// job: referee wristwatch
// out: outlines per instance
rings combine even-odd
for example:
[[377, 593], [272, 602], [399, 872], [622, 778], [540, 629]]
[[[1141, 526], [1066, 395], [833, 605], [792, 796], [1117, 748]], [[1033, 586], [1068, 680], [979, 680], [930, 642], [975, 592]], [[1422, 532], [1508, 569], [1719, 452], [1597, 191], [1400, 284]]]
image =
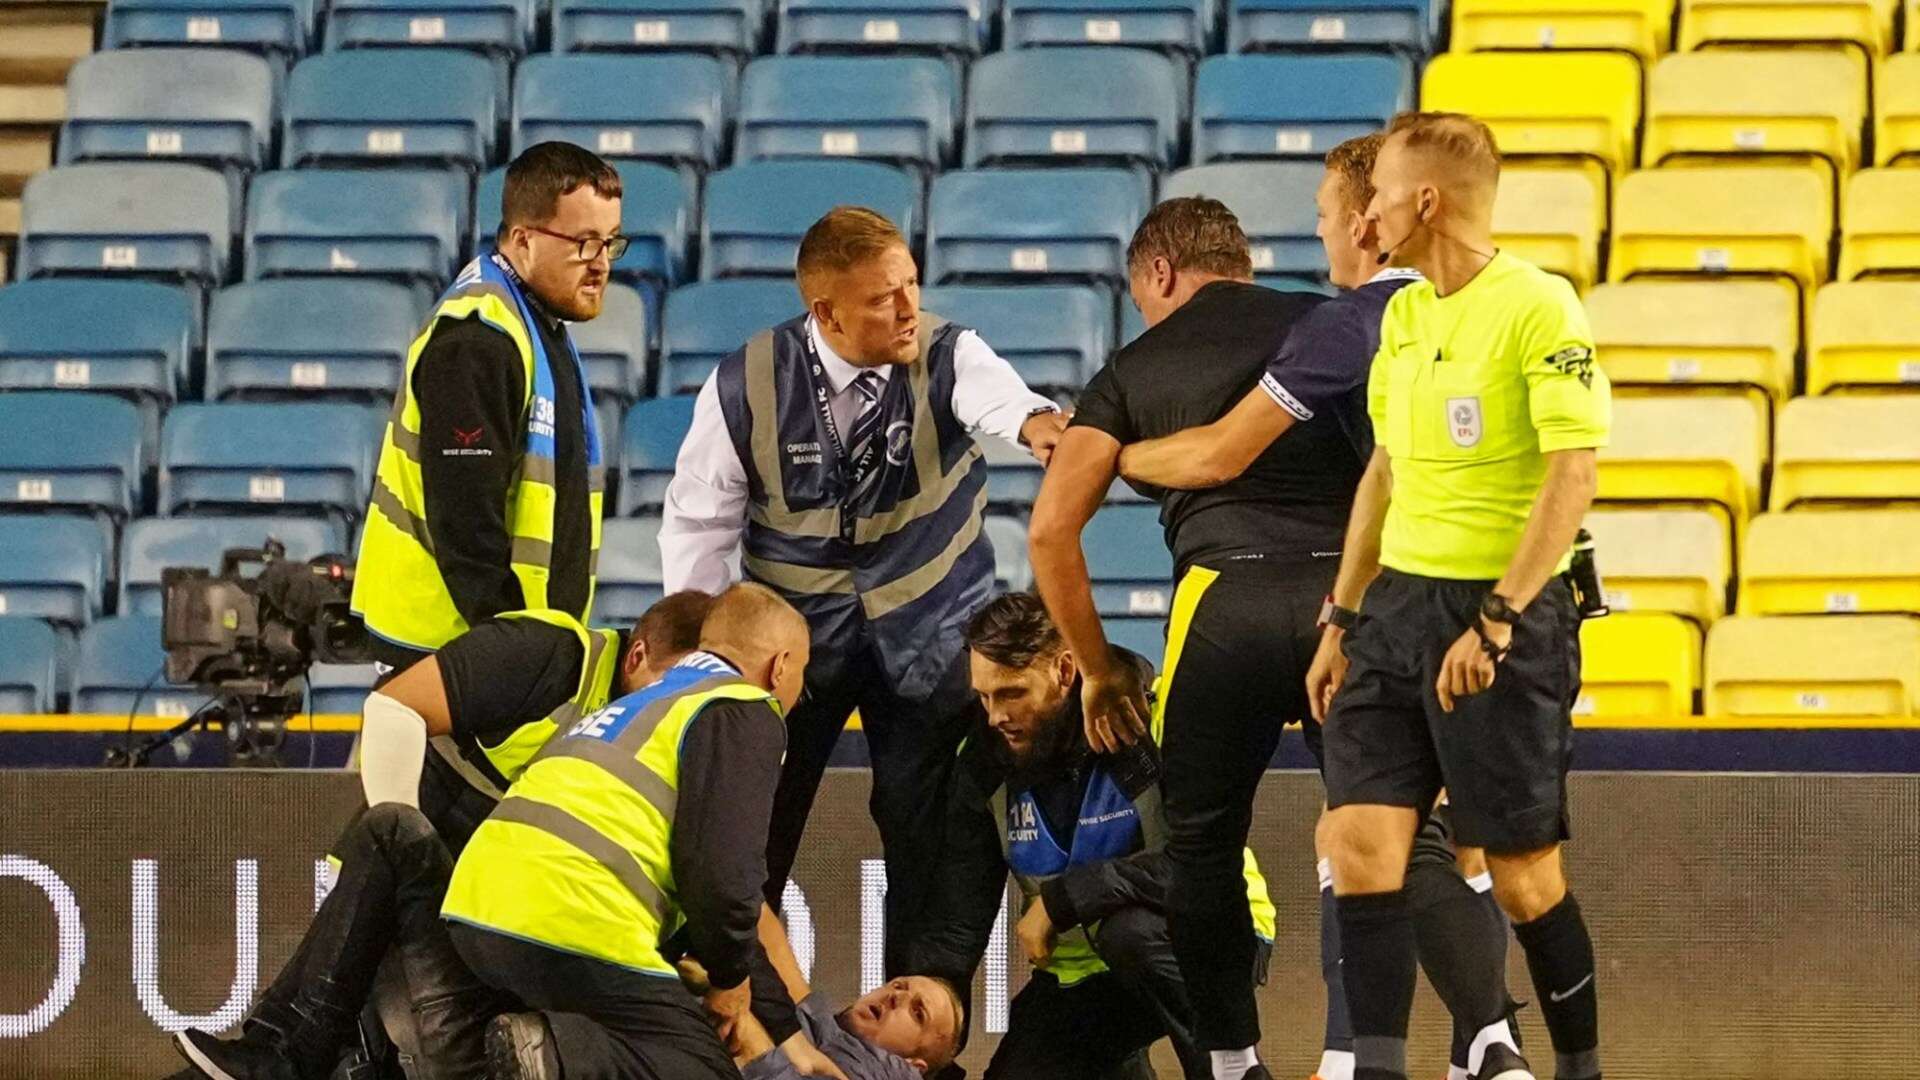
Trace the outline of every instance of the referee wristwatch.
[[1509, 601], [1502, 595], [1491, 591], [1483, 598], [1479, 611], [1480, 616], [1485, 620], [1510, 626], [1517, 624], [1522, 614], [1512, 607]]
[[1339, 606], [1330, 594], [1324, 600], [1317, 624], [1318, 628], [1323, 629], [1330, 625], [1345, 631], [1351, 631], [1357, 623], [1358, 615], [1357, 611]]

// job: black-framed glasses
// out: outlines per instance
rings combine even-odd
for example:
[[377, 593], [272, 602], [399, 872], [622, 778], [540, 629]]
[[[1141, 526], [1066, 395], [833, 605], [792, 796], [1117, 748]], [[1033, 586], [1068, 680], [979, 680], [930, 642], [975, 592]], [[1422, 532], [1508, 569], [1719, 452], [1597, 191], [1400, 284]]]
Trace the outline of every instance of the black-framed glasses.
[[630, 245], [630, 239], [622, 234], [604, 238], [593, 236], [576, 237], [533, 226], [525, 226], [529, 231], [575, 243], [579, 257], [583, 261], [593, 261], [604, 250], [611, 261], [617, 261], [623, 257]]

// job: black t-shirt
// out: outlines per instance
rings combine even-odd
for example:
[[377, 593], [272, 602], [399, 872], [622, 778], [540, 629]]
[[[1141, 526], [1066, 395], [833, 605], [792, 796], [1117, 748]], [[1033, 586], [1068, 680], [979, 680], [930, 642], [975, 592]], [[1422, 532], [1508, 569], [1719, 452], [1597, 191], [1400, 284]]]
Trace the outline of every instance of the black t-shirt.
[[[1165, 436], [1219, 419], [1256, 386], [1291, 334], [1324, 300], [1316, 295], [1223, 281], [1206, 285], [1186, 304], [1123, 349], [1088, 383], [1072, 423], [1104, 431], [1124, 444]], [[1337, 556], [1364, 461], [1352, 438], [1339, 420], [1317, 418], [1293, 425], [1234, 480], [1211, 489], [1170, 492], [1136, 485], [1136, 489], [1162, 503], [1161, 522], [1179, 571], [1245, 556], [1304, 560]], [[1318, 362], [1322, 349], [1289, 349], [1303, 366]], [[1299, 386], [1333, 381], [1308, 377], [1294, 379]]]

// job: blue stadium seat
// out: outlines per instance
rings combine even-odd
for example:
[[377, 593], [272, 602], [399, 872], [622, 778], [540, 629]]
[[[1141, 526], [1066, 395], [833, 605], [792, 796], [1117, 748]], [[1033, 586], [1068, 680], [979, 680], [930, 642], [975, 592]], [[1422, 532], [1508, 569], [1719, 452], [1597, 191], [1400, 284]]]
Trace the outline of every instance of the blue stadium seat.
[[159, 401], [171, 401], [187, 377], [194, 321], [189, 296], [177, 288], [149, 281], [64, 278], [27, 281], [0, 289], [0, 389], [91, 389], [130, 394]]
[[1196, 81], [1192, 137], [1194, 163], [1233, 158], [1304, 157], [1318, 161], [1339, 142], [1381, 129], [1394, 114], [1412, 106], [1414, 84], [1406, 61], [1387, 55], [1349, 54], [1345, 55], [1227, 55], [1212, 57], [1200, 64]]
[[1026, 524], [1021, 518], [1003, 515], [990, 515], [984, 518], [983, 526], [992, 545], [996, 568], [995, 585], [1002, 590], [1018, 592], [1032, 588], [1033, 575], [1028, 554], [1028, 540]]
[[21, 280], [44, 274], [134, 274], [182, 279], [198, 285], [216, 284], [227, 277], [231, 243], [230, 196], [227, 182], [217, 171], [184, 163], [129, 162], [65, 165], [42, 171], [29, 180], [24, 191], [16, 276]]
[[1034, 388], [1041, 391], [1078, 390], [1105, 361], [1113, 345], [1113, 301], [1105, 292], [1083, 286], [1035, 286], [1020, 287], [992, 286], [945, 286], [927, 289], [922, 294], [923, 309], [972, 328]]
[[8, 616], [0, 618], [0, 714], [42, 714], [56, 711], [59, 639], [52, 627], [37, 618]]
[[266, 166], [273, 135], [273, 73], [268, 63], [258, 56], [225, 50], [162, 48], [111, 50], [84, 57], [70, 70], [67, 86], [68, 117], [59, 139], [61, 163], [95, 160], [177, 159], [210, 164], [229, 171], [248, 172]]
[[101, 615], [108, 576], [108, 539], [95, 522], [75, 516], [0, 514], [0, 577], [0, 614], [36, 617], [67, 625], [82, 625]]
[[1200, 165], [1175, 172], [1162, 184], [1162, 199], [1203, 194], [1223, 201], [1237, 216], [1249, 240], [1257, 279], [1270, 284], [1269, 278], [1294, 278], [1316, 280], [1326, 273], [1325, 251], [1316, 235], [1316, 211], [1314, 197], [1325, 169], [1318, 161], [1261, 161]]
[[165, 678], [160, 617], [135, 615], [109, 618], [95, 622], [81, 634], [73, 676], [72, 711], [79, 714], [135, 715], [184, 718], [211, 699], [208, 693], [191, 686], [169, 683]]
[[1119, 304], [1121, 315], [1120, 323], [1121, 327], [1120, 338], [1116, 347], [1124, 347], [1140, 336], [1146, 329], [1142, 314], [1129, 298], [1122, 297]]
[[732, 57], [746, 57], [757, 53], [765, 10], [760, 0], [553, 0], [553, 47], [556, 52], [595, 50], [619, 51], [648, 50], [701, 51]]
[[1096, 608], [1103, 617], [1164, 618], [1171, 609], [1173, 564], [1158, 520], [1159, 508], [1149, 505], [1106, 506], [1093, 517], [1082, 534], [1082, 546], [1086, 554]]
[[909, 238], [917, 232], [920, 189], [915, 179], [902, 170], [876, 162], [854, 161], [796, 160], [747, 162], [714, 174], [708, 178], [701, 228], [701, 276], [704, 281], [734, 276], [776, 276], [792, 279], [799, 241], [810, 226], [833, 207], [850, 204], [868, 207], [885, 215]]
[[505, 110], [494, 69], [484, 58], [455, 49], [359, 49], [311, 56], [294, 67], [288, 83], [281, 159], [288, 168], [315, 164], [425, 162], [483, 169], [494, 155], [497, 131]]
[[[643, 298], [633, 288], [615, 283], [608, 286], [601, 314], [595, 319], [570, 324], [570, 334], [586, 368], [588, 382], [596, 405], [615, 404], [621, 408], [647, 395], [651, 373], [648, 318]], [[618, 415], [612, 423], [603, 425], [601, 431], [609, 433], [617, 429]]]
[[1207, 0], [1007, 0], [1005, 15], [1005, 49], [1041, 46], [1094, 45], [1122, 45], [1163, 50], [1189, 57], [1205, 54], [1214, 35], [1216, 5]]
[[308, 704], [311, 711], [318, 714], [359, 714], [378, 674], [374, 664], [315, 664], [308, 671]]
[[1110, 645], [1130, 650], [1160, 667], [1166, 646], [1166, 620], [1159, 618], [1127, 618], [1113, 617], [1103, 619], [1103, 628]]
[[996, 437], [983, 436], [975, 439], [983, 453], [987, 466], [988, 505], [997, 511], [1024, 515], [1035, 502], [1044, 474], [1044, 467], [1026, 449]]
[[1228, 0], [1228, 52], [1314, 48], [1386, 48], [1423, 55], [1429, 51], [1433, 35], [1433, 15], [1427, 0]]
[[542, 141], [564, 141], [584, 146], [609, 159], [646, 159], [707, 169], [716, 166], [724, 146], [732, 94], [731, 67], [712, 57], [688, 54], [624, 55], [560, 55], [532, 56], [517, 68], [512, 117], [512, 151], [516, 154]]
[[970, 0], [786, 0], [781, 6], [777, 50], [783, 53], [823, 51], [930, 52], [977, 56], [987, 44], [994, 4], [981, 5]]
[[986, 169], [949, 172], [937, 178], [930, 190], [926, 282], [1076, 280], [1125, 285], [1125, 248], [1149, 206], [1146, 178], [1123, 169]]
[[119, 564], [119, 598], [116, 610], [121, 614], [159, 615], [162, 611], [161, 571], [170, 567], [199, 567], [217, 572], [224, 551], [239, 548], [260, 548], [269, 537], [284, 542], [288, 559], [303, 561], [323, 553], [346, 553], [344, 533], [332, 524], [312, 518], [235, 516], [221, 517], [142, 518], [129, 523], [122, 537]]
[[667, 295], [662, 334], [660, 394], [664, 395], [696, 393], [716, 365], [729, 354], [741, 348], [752, 335], [802, 314], [802, 302], [791, 280], [737, 279], [690, 284]]
[[237, 284], [216, 292], [211, 299], [207, 340], [206, 399], [215, 401], [230, 396], [277, 397], [344, 395], [360, 398], [390, 397], [398, 388], [407, 350], [425, 315], [417, 295], [402, 284], [361, 278], [283, 278]]
[[667, 487], [672, 477], [680, 446], [690, 428], [695, 398], [689, 395], [642, 400], [629, 410], [622, 427], [621, 482], [618, 513], [624, 517], [658, 511], [663, 504]]
[[303, 169], [263, 173], [252, 182], [246, 219], [246, 276], [248, 280], [287, 275], [351, 274], [398, 278], [436, 289], [449, 279], [462, 248], [461, 239], [467, 216], [464, 177], [438, 170], [347, 170]]
[[173, 515], [195, 510], [275, 512], [291, 509], [324, 511], [343, 521], [355, 520], [363, 510], [377, 452], [381, 416], [370, 408], [342, 403], [221, 403], [179, 405], [169, 413], [163, 425], [159, 483], [159, 513]]
[[954, 70], [942, 61], [926, 57], [773, 56], [749, 63], [743, 78], [735, 161], [763, 158], [858, 157], [878, 159], [936, 170], [951, 159], [959, 97]]
[[141, 506], [147, 460], [143, 453], [140, 411], [131, 403], [109, 395], [63, 391], [26, 391], [0, 394], [0, 507], [10, 511], [49, 508], [79, 508], [125, 518]]
[[595, 595], [593, 616], [596, 624], [624, 628], [632, 626], [645, 611], [664, 594], [662, 562], [657, 537], [662, 519], [652, 516], [634, 518], [609, 519], [604, 524]]
[[968, 167], [999, 163], [1063, 163], [1074, 167], [1094, 162], [1115, 162], [1159, 168], [1174, 162], [1182, 134], [1185, 75], [1168, 57], [1143, 50], [1096, 47], [1014, 50], [985, 57], [973, 66], [968, 107], [965, 163]]
[[[649, 288], [676, 285], [688, 276], [688, 245], [698, 201], [694, 179], [680, 172], [655, 163], [617, 160], [612, 163], [622, 179], [622, 232], [632, 240], [627, 254], [612, 267], [613, 278]], [[485, 175], [476, 190], [474, 244], [477, 252], [486, 250], [493, 244], [501, 223], [501, 203], [505, 171], [503, 167]]]
[[481, 50], [508, 56], [524, 55], [535, 41], [536, 9], [535, 0], [329, 0], [325, 48], [442, 46]]
[[102, 48], [185, 45], [262, 51], [282, 61], [304, 54], [313, 45], [316, 4], [311, 0], [110, 0], [106, 14]]

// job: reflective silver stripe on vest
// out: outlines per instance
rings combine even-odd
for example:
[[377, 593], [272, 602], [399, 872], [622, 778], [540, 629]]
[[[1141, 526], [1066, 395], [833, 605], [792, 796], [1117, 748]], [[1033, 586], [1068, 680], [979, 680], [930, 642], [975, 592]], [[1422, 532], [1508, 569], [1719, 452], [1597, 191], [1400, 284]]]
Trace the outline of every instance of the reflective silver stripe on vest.
[[[677, 792], [664, 778], [637, 758], [638, 747], [628, 747], [592, 739], [583, 738], [570, 740], [570, 744], [550, 756], [582, 760], [594, 764], [620, 780], [656, 809], [669, 824], [673, 821], [677, 807]], [[649, 733], [658, 724], [648, 725]]]
[[429, 741], [430, 746], [459, 777], [477, 790], [497, 800], [503, 797], [504, 791], [494, 778], [487, 776], [468, 759], [456, 741], [450, 736], [433, 736]]
[[[930, 348], [930, 333], [923, 330], [920, 360], [907, 368], [915, 416], [927, 420], [913, 426], [913, 458], [919, 483], [918, 494], [897, 504], [887, 512], [860, 519], [855, 524], [855, 542], [861, 544], [872, 543], [894, 533], [944, 505], [970, 473], [973, 463], [983, 455], [976, 442], [956, 463], [952, 470], [943, 470], [937, 425], [931, 421], [930, 367], [926, 361]], [[923, 325], [928, 318], [937, 325], [945, 325], [937, 317], [923, 316]]]
[[743, 567], [752, 575], [752, 579], [788, 593], [801, 594], [836, 594], [851, 595], [855, 590], [852, 570], [845, 568], [814, 567], [759, 558], [743, 553]]
[[588, 489], [590, 493], [605, 493], [607, 480], [607, 471], [605, 466], [595, 465], [589, 466], [588, 477]]
[[416, 465], [422, 465], [421, 445], [418, 433], [407, 430], [400, 421], [396, 418], [390, 422], [393, 446]]
[[540, 830], [574, 847], [600, 863], [622, 883], [661, 926], [665, 926], [671, 906], [663, 892], [646, 874], [632, 854], [567, 811], [547, 804], [509, 795], [493, 811], [490, 820], [516, 823]]
[[814, 538], [836, 538], [840, 535], [839, 510], [834, 507], [795, 512], [787, 506], [779, 449], [780, 428], [772, 331], [763, 331], [750, 339], [745, 348], [745, 384], [752, 417], [750, 447], [765, 499], [765, 505], [749, 500], [749, 513], [755, 522], [787, 535]]
[[556, 486], [557, 469], [554, 459], [528, 453], [523, 455], [520, 468], [521, 479], [544, 484], [550, 487]]
[[584, 701], [593, 690], [597, 677], [599, 664], [607, 648], [606, 635], [590, 630], [587, 635], [587, 649], [584, 657], [580, 682], [575, 695], [552, 713], [548, 719], [559, 729], [564, 730], [580, 719], [584, 713]]
[[977, 494], [968, 521], [943, 550], [930, 561], [900, 577], [865, 592], [861, 597], [862, 607], [867, 617], [877, 619], [923, 596], [947, 577], [960, 556], [964, 554], [978, 538], [983, 528], [983, 514], [989, 496], [984, 485]]
[[372, 484], [370, 503], [400, 530], [407, 533], [431, 555], [435, 550], [425, 520], [414, 514], [404, 506], [399, 496], [387, 484], [384, 479], [376, 475]]
[[552, 555], [552, 546], [550, 542], [521, 536], [512, 536], [510, 544], [510, 562], [519, 564], [546, 567], [550, 566]]

